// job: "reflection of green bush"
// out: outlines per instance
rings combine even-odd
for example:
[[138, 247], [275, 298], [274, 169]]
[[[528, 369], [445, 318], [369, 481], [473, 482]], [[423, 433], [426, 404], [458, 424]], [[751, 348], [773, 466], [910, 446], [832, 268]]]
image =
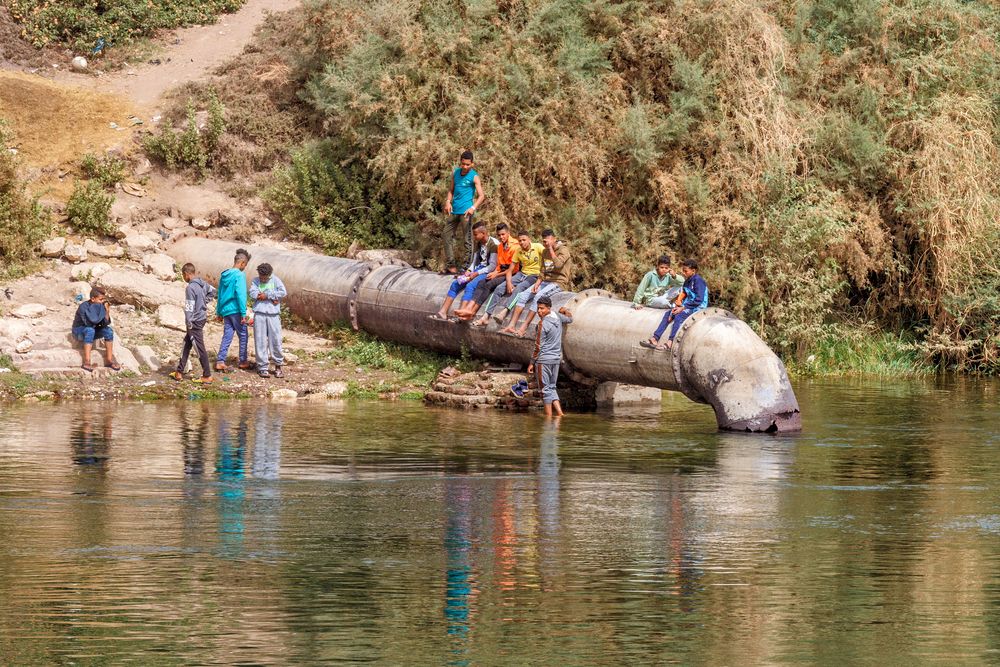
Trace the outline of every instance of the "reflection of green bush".
[[6, 148], [13, 144], [13, 134], [4, 122], [0, 119], [0, 278], [9, 278], [21, 275], [41, 242], [48, 237], [50, 229], [47, 211], [39, 205], [37, 199], [31, 196], [17, 174], [18, 161], [15, 155]]
[[106, 193], [99, 181], [94, 180], [85, 182], [77, 181], [72, 194], [67, 204], [66, 213], [70, 226], [76, 231], [82, 234], [93, 235], [110, 235], [114, 230], [114, 225], [110, 219], [110, 212], [113, 202], [113, 196]]
[[329, 142], [306, 147], [292, 156], [291, 164], [278, 172], [273, 184], [265, 193], [265, 199], [287, 224], [290, 230], [304, 239], [319, 245], [332, 254], [343, 254], [353, 242], [357, 241], [367, 248], [397, 247], [407, 240], [408, 226], [397, 216], [392, 215], [386, 204], [386, 196], [381, 192], [371, 173], [356, 160], [346, 163]]
[[[876, 323], [876, 329], [913, 331], [932, 360], [948, 366], [998, 368], [997, 313], [1000, 201], [1000, 134], [996, 102], [1000, 97], [1000, 10], [990, 3], [920, 0], [691, 3], [536, 0], [458, 4], [432, 0], [414, 6], [387, 0], [320, 0], [305, 7], [306, 98], [341, 147], [336, 166], [363, 165], [362, 175], [324, 175], [347, 204], [315, 205], [316, 196], [284, 197], [294, 225], [331, 250], [343, 248], [349, 237], [336, 213], [357, 204], [345, 182], [377, 183], [388, 215], [404, 216], [421, 227], [410, 238], [434, 251], [443, 194], [459, 151], [474, 148], [490, 199], [482, 219], [539, 229], [551, 225], [574, 246], [578, 259], [580, 287], [600, 286], [627, 293], [660, 252], [700, 258], [715, 301], [743, 316], [789, 359], [804, 359], [830, 324]], [[320, 165], [299, 163], [297, 177], [281, 176], [285, 191], [307, 193]]]
[[23, 36], [36, 47], [55, 42], [66, 44], [79, 51], [89, 51], [100, 38], [104, 38], [109, 46], [123, 46], [164, 29], [213, 22], [219, 14], [237, 10], [245, 0], [116, 0], [97, 2], [93, 0], [4, 0], [13, 18], [23, 24]]

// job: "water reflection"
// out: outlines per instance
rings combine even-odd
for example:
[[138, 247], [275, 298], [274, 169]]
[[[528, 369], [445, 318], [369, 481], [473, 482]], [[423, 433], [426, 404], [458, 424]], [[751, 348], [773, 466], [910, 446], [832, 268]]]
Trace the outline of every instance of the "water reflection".
[[668, 400], [661, 411], [569, 416], [557, 423], [528, 415], [469, 415], [408, 404], [273, 405], [265, 403], [92, 404], [13, 406], [0, 414], [0, 660], [3, 664], [160, 663], [167, 652], [174, 661], [195, 664], [323, 664], [367, 661], [391, 664], [586, 664], [598, 662], [710, 664], [991, 663], [1000, 640], [1000, 575], [996, 499], [1000, 484], [996, 392], [988, 385], [848, 383], [802, 386], [807, 431], [797, 436], [760, 438], [714, 432], [712, 417], [687, 401]]

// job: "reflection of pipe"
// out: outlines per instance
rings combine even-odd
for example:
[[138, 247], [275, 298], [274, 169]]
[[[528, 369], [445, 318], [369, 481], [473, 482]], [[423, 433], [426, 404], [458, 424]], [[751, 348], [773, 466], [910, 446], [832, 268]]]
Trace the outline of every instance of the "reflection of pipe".
[[[601, 290], [558, 294], [553, 297], [554, 307], [569, 306], [575, 322], [566, 329], [564, 344], [567, 374], [578, 381], [607, 380], [680, 391], [693, 400], [712, 405], [721, 429], [754, 431], [790, 431], [802, 428], [798, 405], [782, 362], [746, 324], [725, 310], [710, 308], [687, 319], [670, 352], [643, 349], [637, 344], [655, 329], [664, 311], [651, 309], [631, 310], [631, 304]], [[397, 263], [379, 264], [257, 246], [246, 246], [253, 256], [251, 267], [263, 261], [272, 264], [288, 290], [287, 306], [297, 315], [324, 323], [343, 321], [382, 338], [454, 355], [467, 351], [474, 356], [509, 362], [527, 362], [533, 341], [501, 335], [493, 323], [485, 329], [427, 319], [437, 309], [452, 279]], [[229, 267], [238, 244], [189, 236], [176, 241], [171, 252], [178, 262], [191, 262], [210, 280]]]

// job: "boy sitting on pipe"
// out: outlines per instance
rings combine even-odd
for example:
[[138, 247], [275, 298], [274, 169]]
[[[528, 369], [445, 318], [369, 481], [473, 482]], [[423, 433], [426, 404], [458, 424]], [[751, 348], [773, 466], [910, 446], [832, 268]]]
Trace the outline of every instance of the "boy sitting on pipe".
[[489, 236], [485, 224], [478, 221], [473, 228], [473, 236], [475, 243], [472, 262], [466, 271], [452, 282], [446, 297], [441, 307], [437, 313], [430, 315], [430, 319], [448, 321], [448, 311], [458, 295], [462, 293], [460, 310], [469, 308], [477, 287], [497, 268], [497, 251], [498, 241]]
[[[683, 322], [695, 312], [705, 309], [708, 305], [709, 295], [707, 284], [698, 272], [698, 263], [693, 259], [686, 259], [682, 264], [682, 270], [685, 280], [682, 292], [678, 296], [675, 306], [669, 312], [665, 313], [659, 325], [649, 340], [640, 342], [641, 346], [657, 350], [669, 349]], [[667, 326], [672, 320], [673, 324], [667, 342], [662, 344], [659, 342]]]

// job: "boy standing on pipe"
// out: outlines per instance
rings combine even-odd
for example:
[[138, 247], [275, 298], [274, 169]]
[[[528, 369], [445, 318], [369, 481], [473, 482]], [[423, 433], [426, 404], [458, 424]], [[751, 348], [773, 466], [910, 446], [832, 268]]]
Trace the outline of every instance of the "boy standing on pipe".
[[282, 367], [284, 363], [281, 337], [280, 306], [281, 300], [287, 296], [287, 291], [281, 280], [273, 274], [273, 269], [269, 263], [263, 263], [257, 266], [258, 276], [252, 280], [249, 295], [253, 303], [253, 319], [255, 350], [255, 357], [259, 376], [263, 378], [269, 377], [269, 352], [275, 364], [274, 377], [283, 378]]
[[248, 345], [247, 286], [244, 271], [250, 261], [250, 254], [240, 247], [235, 254], [233, 268], [228, 269], [221, 274], [219, 281], [217, 306], [216, 310], [217, 316], [224, 324], [223, 335], [216, 361], [215, 370], [220, 371], [228, 370], [225, 363], [234, 334], [238, 336], [239, 356], [239, 368], [246, 369], [250, 367], [248, 359]]
[[560, 365], [562, 358], [562, 345], [563, 325], [572, 322], [572, 315], [564, 306], [556, 313], [552, 312], [552, 301], [547, 295], [537, 298], [537, 306], [539, 318], [534, 352], [527, 370], [529, 374], [536, 373], [538, 386], [542, 393], [545, 413], [546, 417], [562, 416], [563, 412], [556, 389]]
[[176, 370], [169, 375], [175, 380], [181, 381], [192, 349], [197, 353], [202, 369], [202, 377], [193, 381], [204, 385], [213, 382], [208, 354], [204, 341], [204, 328], [207, 321], [207, 301], [215, 297], [216, 290], [201, 279], [196, 277], [196, 267], [191, 263], [185, 263], [182, 268], [182, 276], [187, 285], [184, 306], [186, 330], [181, 353]]
[[[698, 272], [698, 263], [693, 259], [686, 259], [682, 264], [682, 270], [685, 280], [682, 292], [678, 295], [676, 304], [672, 310], [664, 314], [660, 324], [649, 340], [640, 342], [641, 346], [658, 350], [669, 349], [683, 322], [695, 312], [705, 309], [708, 305], [709, 295], [707, 284]], [[668, 324], [673, 322], [670, 334], [665, 344], [659, 342]]]
[[445, 213], [448, 217], [444, 235], [444, 246], [448, 273], [454, 274], [458, 273], [454, 250], [454, 238], [456, 231], [460, 231], [464, 240], [465, 257], [472, 263], [473, 245], [470, 226], [475, 213], [485, 200], [485, 196], [480, 178], [474, 167], [473, 152], [466, 150], [461, 154], [460, 166], [453, 171], [452, 177], [445, 204]]

